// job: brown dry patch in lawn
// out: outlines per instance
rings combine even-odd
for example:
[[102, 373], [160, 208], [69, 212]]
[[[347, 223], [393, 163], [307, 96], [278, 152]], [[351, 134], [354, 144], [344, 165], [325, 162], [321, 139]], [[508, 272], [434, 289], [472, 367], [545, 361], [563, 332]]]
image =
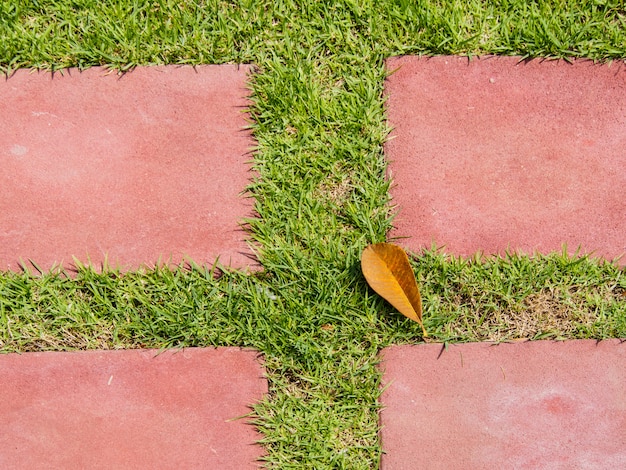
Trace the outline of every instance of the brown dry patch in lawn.
[[329, 202], [336, 206], [342, 206], [348, 198], [352, 188], [352, 180], [348, 176], [338, 181], [334, 178], [329, 178], [321, 182], [316, 189], [316, 190], [313, 196], [322, 201]]
[[595, 320], [595, 313], [588, 308], [579, 292], [574, 292], [570, 298], [564, 298], [560, 293], [550, 290], [545, 290], [527, 296], [524, 301], [525, 309], [521, 310], [516, 316], [511, 318], [518, 336], [524, 338], [531, 338], [539, 334], [551, 332], [563, 336], [573, 332], [575, 326], [591, 326]]
[[[54, 329], [46, 330], [45, 326], [33, 324], [22, 325], [15, 329], [9, 330], [8, 341], [0, 340], [0, 350], [7, 352], [35, 352], [98, 349], [105, 350], [115, 348], [137, 348], [138, 346], [129, 342], [122, 344], [119, 340], [115, 341], [113, 329], [103, 322], [101, 325], [93, 324], [90, 333], [79, 331], [69, 328], [65, 328], [61, 330]], [[114, 343], [120, 343], [113, 346]]]
[[[482, 316], [482, 320], [475, 328], [475, 334], [482, 340], [498, 342], [510, 340], [525, 339], [534, 339], [545, 336], [556, 339], [562, 339], [575, 336], [575, 332], [583, 328], [591, 328], [596, 320], [596, 309], [593, 304], [589, 302], [588, 297], [603, 295], [599, 293], [591, 293], [583, 289], [572, 288], [567, 291], [545, 289], [527, 296], [518, 304], [505, 307], [488, 315]], [[605, 301], [610, 301], [606, 296], [611, 294], [605, 292], [603, 296]]]

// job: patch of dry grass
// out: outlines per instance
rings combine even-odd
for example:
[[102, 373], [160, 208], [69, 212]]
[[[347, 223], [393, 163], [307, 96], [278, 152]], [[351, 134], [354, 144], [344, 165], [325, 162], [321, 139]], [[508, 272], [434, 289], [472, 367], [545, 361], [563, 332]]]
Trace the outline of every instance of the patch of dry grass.
[[561, 254], [532, 257], [514, 254], [503, 258], [462, 259], [450, 257], [431, 250], [414, 259], [421, 280], [425, 307], [425, 320], [435, 341], [494, 341], [584, 338], [603, 338], [623, 335], [626, 322], [626, 289], [621, 268], [613, 264], [585, 258], [570, 258]]

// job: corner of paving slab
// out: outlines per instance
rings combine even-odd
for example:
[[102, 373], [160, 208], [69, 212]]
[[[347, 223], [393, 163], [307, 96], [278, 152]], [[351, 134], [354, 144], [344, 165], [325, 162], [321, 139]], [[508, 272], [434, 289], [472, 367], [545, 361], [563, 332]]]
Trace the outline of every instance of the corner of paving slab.
[[180, 350], [134, 350], [31, 353], [0, 355], [0, 396], [0, 414], [3, 420], [3, 431], [0, 435], [0, 467], [16, 469], [58, 468], [102, 468], [105, 461], [107, 468], [218, 468], [230, 469], [257, 468], [265, 452], [258, 443], [262, 437], [246, 420], [252, 404], [262, 399], [269, 391], [258, 351], [225, 347], [220, 348], [188, 348]]
[[626, 340], [533, 341], [505, 344], [477, 343], [444, 345], [434, 344], [389, 347], [382, 351], [383, 387], [381, 421], [381, 436], [383, 447], [382, 469], [442, 468], [478, 469], [499, 467], [522, 468], [580, 468], [591, 469], [622, 468], [626, 466], [626, 412], [623, 386], [626, 382]]

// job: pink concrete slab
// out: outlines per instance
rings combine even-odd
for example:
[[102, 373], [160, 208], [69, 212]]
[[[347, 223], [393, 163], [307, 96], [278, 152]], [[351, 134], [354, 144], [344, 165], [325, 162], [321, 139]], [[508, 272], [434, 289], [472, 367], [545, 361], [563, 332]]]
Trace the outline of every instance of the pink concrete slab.
[[248, 104], [246, 82], [249, 66], [139, 67], [121, 76], [101, 68], [92, 68], [82, 72], [72, 69], [54, 74], [21, 70], [0, 83], [0, 240], [0, 270], [20, 270], [19, 261], [32, 260], [47, 271], [54, 264], [72, 266], [74, 256], [83, 263], [90, 261], [97, 267], [107, 259], [109, 264], [123, 269], [169, 262], [177, 264], [189, 258], [200, 264], [211, 264], [218, 256], [221, 263], [239, 268], [254, 264], [239, 222], [252, 215], [253, 201], [242, 194], [250, 179], [248, 161], [253, 143], [244, 111]]
[[385, 150], [390, 162], [393, 202], [400, 208], [391, 237], [407, 237], [400, 242], [415, 252], [436, 243], [450, 253], [467, 256], [477, 252], [503, 254], [508, 250], [528, 253], [561, 251], [564, 243], [572, 254], [580, 246], [581, 252], [612, 259], [626, 253], [626, 76], [626, 66], [619, 61], [604, 66], [580, 59], [573, 62], [540, 60], [522, 61], [514, 57], [467, 58], [443, 56], [430, 58], [402, 57], [389, 59], [387, 65], [392, 73], [386, 83], [389, 122], [394, 130]]
[[0, 469], [206, 469], [234, 469], [259, 468], [263, 450], [256, 442], [262, 437], [241, 416], [251, 413], [249, 406], [267, 394], [267, 385], [256, 352], [234, 348], [192, 349], [173, 351], [142, 350], [12, 354], [0, 356]]
[[441, 344], [390, 347], [382, 351], [383, 385], [387, 387], [382, 396], [381, 434], [384, 453], [381, 467], [388, 470], [414, 469], [591, 469], [626, 468], [626, 342], [618, 340], [596, 341], [583, 340], [562, 342], [543, 341], [496, 345], [485, 343], [451, 345], [443, 351]]

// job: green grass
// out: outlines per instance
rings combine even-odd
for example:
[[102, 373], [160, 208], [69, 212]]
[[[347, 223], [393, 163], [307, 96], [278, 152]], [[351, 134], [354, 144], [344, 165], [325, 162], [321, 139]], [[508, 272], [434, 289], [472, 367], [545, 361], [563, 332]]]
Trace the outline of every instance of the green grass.
[[[0, 0], [0, 70], [9, 73], [20, 66], [54, 69], [72, 66], [108, 65], [125, 70], [137, 65], [248, 62], [259, 65], [253, 80], [253, 130], [259, 146], [253, 161], [259, 176], [250, 187], [259, 217], [250, 223], [264, 271], [248, 276], [233, 271], [216, 279], [210, 270], [202, 268], [100, 274], [82, 268], [72, 280], [60, 273], [0, 273], [0, 349], [14, 351], [227, 345], [253, 346], [265, 354], [271, 395], [255, 408], [255, 422], [264, 435], [269, 468], [377, 468], [381, 452], [377, 419], [380, 375], [376, 367], [378, 350], [390, 344], [421, 342], [420, 326], [407, 321], [368, 289], [360, 273], [359, 255], [366, 244], [384, 240], [394, 212], [389, 204], [382, 145], [387, 135], [383, 98], [384, 58], [400, 54], [501, 54], [534, 57], [585, 57], [601, 60], [626, 59], [626, 12], [623, 1], [357, 1], [190, 1]], [[425, 324], [435, 342], [523, 339], [626, 337], [626, 279], [615, 265], [555, 254], [543, 257], [510, 256], [502, 259], [460, 260], [430, 249], [412, 258], [425, 301]]]

